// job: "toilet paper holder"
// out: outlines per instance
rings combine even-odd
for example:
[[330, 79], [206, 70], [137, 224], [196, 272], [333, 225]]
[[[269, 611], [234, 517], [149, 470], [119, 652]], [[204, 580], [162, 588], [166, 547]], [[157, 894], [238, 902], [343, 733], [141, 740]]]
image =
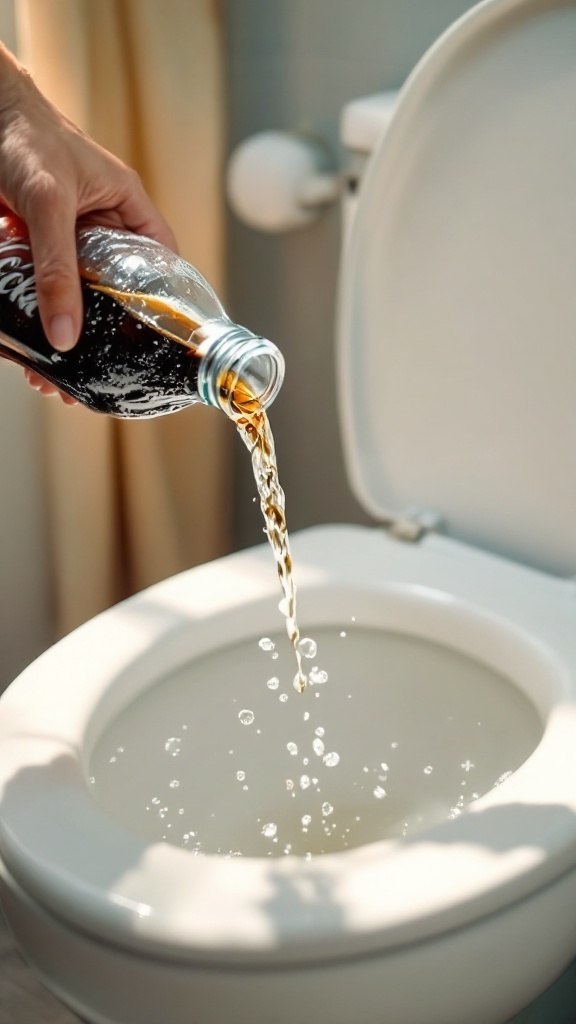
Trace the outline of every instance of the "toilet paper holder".
[[343, 108], [340, 120], [340, 139], [350, 158], [345, 168], [338, 169], [328, 147], [322, 140], [302, 133], [276, 130], [258, 132], [240, 143], [231, 154], [226, 173], [226, 192], [229, 204], [238, 218], [249, 226], [266, 233], [280, 233], [303, 227], [317, 218], [323, 210], [337, 202], [346, 193], [355, 192], [365, 163], [391, 122], [396, 104], [398, 92], [393, 90], [352, 101]]

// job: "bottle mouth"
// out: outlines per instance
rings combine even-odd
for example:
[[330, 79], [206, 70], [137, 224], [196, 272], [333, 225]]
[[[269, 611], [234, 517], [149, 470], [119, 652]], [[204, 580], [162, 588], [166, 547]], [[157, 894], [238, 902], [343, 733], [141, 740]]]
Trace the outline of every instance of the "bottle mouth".
[[285, 367], [283, 356], [276, 346], [267, 339], [254, 335], [246, 329], [235, 325], [228, 328], [221, 322], [204, 323], [194, 335], [201, 335], [197, 351], [200, 356], [198, 374], [198, 396], [205, 403], [223, 409], [230, 418], [237, 419], [244, 415], [249, 416], [267, 407], [274, 401], [283, 383]]

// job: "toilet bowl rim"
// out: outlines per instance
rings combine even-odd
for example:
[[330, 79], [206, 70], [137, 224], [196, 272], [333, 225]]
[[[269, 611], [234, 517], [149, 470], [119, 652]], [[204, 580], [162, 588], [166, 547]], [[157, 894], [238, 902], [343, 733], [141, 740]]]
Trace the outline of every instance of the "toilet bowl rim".
[[[0, 852], [8, 868], [30, 894], [78, 924], [124, 944], [215, 959], [241, 955], [280, 960], [308, 954], [310, 941], [334, 955], [357, 951], [361, 946], [392, 946], [461, 924], [517, 899], [572, 867], [571, 851], [576, 835], [573, 819], [576, 808], [561, 808], [550, 823], [550, 831], [538, 844], [491, 857], [479, 849], [462, 854], [466, 842], [473, 847], [480, 820], [479, 813], [504, 814], [510, 802], [521, 807], [527, 791], [543, 809], [550, 802], [545, 779], [538, 788], [538, 756], [503, 786], [479, 802], [474, 812], [450, 824], [452, 841], [449, 858], [444, 847], [445, 826], [425, 832], [415, 845], [390, 842], [317, 859], [323, 863], [305, 866], [292, 857], [274, 868], [279, 878], [295, 880], [304, 873], [311, 883], [339, 885], [341, 906], [347, 906], [348, 918], [337, 926], [319, 910], [312, 927], [307, 906], [273, 933], [251, 903], [237, 896], [257, 891], [270, 884], [269, 862], [210, 859], [195, 859], [173, 847], [150, 848], [112, 829], [114, 843], [120, 843], [123, 857], [129, 844], [131, 858], [142, 858], [140, 869], [109, 891], [100, 890], [90, 878], [77, 878], [61, 860], [57, 865], [46, 860], [27, 861], [17, 830], [2, 836]], [[174, 907], [154, 905], [146, 896], [166, 878], [178, 878], [184, 887], [193, 876], [207, 892], [225, 891], [228, 899], [225, 928], [215, 926], [213, 911], [197, 913], [193, 922], [173, 916]], [[66, 819], [75, 814], [82, 828], [102, 839], [110, 825], [90, 800], [78, 755], [64, 781], [75, 799], [66, 808]], [[557, 695], [541, 746], [548, 763], [554, 754], [576, 747], [576, 727], [570, 711]], [[429, 876], [436, 873], [438, 890], [427, 903], [426, 891], [413, 892], [413, 878]], [[374, 894], [383, 887], [397, 896], [384, 907], [375, 905]], [[437, 561], [437, 544], [420, 553], [421, 564]], [[183, 580], [161, 583], [155, 593], [177, 592]], [[244, 571], [247, 556], [244, 552], [233, 564]], [[132, 609], [147, 598], [141, 594], [133, 600]], [[470, 887], [468, 873], [474, 874], [475, 886]], [[105, 843], [98, 841], [98, 852], [101, 857]], [[333, 553], [327, 563], [333, 573]], [[412, 888], [412, 900], [403, 898]], [[560, 666], [550, 663], [551, 674]]]

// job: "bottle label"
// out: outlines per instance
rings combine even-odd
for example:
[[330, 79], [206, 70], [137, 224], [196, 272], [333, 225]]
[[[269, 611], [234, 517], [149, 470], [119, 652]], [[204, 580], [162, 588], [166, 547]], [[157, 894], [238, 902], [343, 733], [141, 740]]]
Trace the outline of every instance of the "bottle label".
[[18, 307], [27, 317], [32, 318], [37, 309], [38, 304], [35, 286], [35, 280], [33, 263], [30, 259], [30, 248], [26, 242], [17, 242], [10, 239], [0, 243], [0, 294], [7, 296], [10, 301], [16, 303]]

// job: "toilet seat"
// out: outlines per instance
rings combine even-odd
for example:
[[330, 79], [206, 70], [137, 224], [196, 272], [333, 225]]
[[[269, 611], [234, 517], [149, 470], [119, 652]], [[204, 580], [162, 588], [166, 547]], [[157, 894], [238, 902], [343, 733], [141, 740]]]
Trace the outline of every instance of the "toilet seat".
[[[446, 387], [446, 367], [462, 367], [469, 385], [478, 380], [478, 362], [448, 345], [443, 372], [432, 362], [434, 391], [447, 416], [431, 415], [429, 370], [414, 355], [414, 340], [429, 332], [432, 312], [445, 315], [446, 337], [461, 337], [450, 315], [453, 287], [439, 289], [438, 268], [461, 269], [468, 303], [481, 301], [479, 266], [456, 258], [447, 235], [440, 260], [431, 258], [430, 239], [445, 221], [433, 218], [427, 190], [420, 190], [424, 158], [435, 189], [445, 180], [429, 126], [440, 124], [446, 92], [464, 170], [472, 174], [466, 104], [470, 65], [481, 78], [482, 141], [489, 139], [494, 93], [504, 32], [509, 55], [550, 39], [550, 53], [575, 30], [576, 4], [536, 0], [486, 1], [455, 26], [427, 56], [405, 87], [398, 112], [367, 176], [345, 268], [339, 349], [341, 391], [351, 475], [366, 506], [382, 519], [389, 508], [417, 503], [441, 512], [455, 538], [428, 536], [417, 546], [400, 544], [379, 531], [344, 526], [305, 531], [293, 540], [301, 613], [311, 627], [336, 620], [350, 607], [361, 622], [429, 637], [492, 664], [528, 692], [546, 722], [543, 740], [532, 756], [505, 784], [486, 795], [458, 819], [431, 828], [412, 841], [392, 840], [303, 863], [291, 857], [280, 860], [197, 858], [164, 844], [148, 845], [107, 819], [92, 800], [85, 769], [91, 745], [108, 719], [170, 667], [218, 646], [224, 635], [229, 643], [277, 627], [277, 582], [266, 548], [236, 555], [164, 582], [86, 624], [36, 661], [2, 697], [0, 720], [0, 853], [5, 877], [53, 915], [110, 943], [182, 962], [283, 964], [350, 956], [423, 940], [493, 913], [573, 871], [576, 836], [576, 644], [574, 583], [461, 544], [458, 537], [554, 571], [571, 571], [576, 539], [569, 513], [557, 523], [553, 514], [559, 505], [573, 508], [571, 453], [562, 448], [562, 466], [549, 456], [552, 440], [574, 438], [565, 385], [573, 377], [569, 345], [555, 353], [561, 372], [542, 400], [557, 419], [526, 442], [504, 445], [520, 476], [501, 468], [494, 496], [486, 490], [486, 463], [479, 458], [469, 487], [454, 439], [453, 395]], [[557, 197], [570, 194], [574, 177], [561, 167], [549, 197], [557, 228], [545, 251], [574, 267], [576, 231], [563, 231], [571, 216]], [[527, 432], [531, 418], [528, 385], [541, 377], [537, 331], [529, 332], [522, 389], [512, 412]], [[502, 388], [490, 403], [498, 426], [490, 444], [499, 443], [511, 411], [497, 413], [496, 397], [513, 400], [515, 359], [498, 360], [499, 347], [490, 355]], [[499, 293], [490, 314], [499, 345], [518, 321], [522, 289], [514, 287], [511, 301]], [[487, 426], [472, 387], [456, 408], [478, 414], [467, 421], [466, 446], [474, 449]], [[520, 471], [523, 447], [535, 454], [543, 484], [537, 509], [521, 497], [533, 488]], [[537, 85], [560, 67], [574, 99], [576, 61], [533, 61]], [[566, 287], [556, 302], [558, 337], [574, 311]], [[483, 251], [485, 272], [504, 273], [502, 253], [491, 245]], [[571, 142], [545, 107], [536, 106], [538, 131], [553, 123], [572, 156]], [[269, 898], [276, 886], [299, 897], [276, 912]], [[534, 285], [533, 249], [522, 249], [522, 269]], [[313, 895], [328, 889], [339, 907], [339, 916]], [[359, 353], [349, 342], [354, 328], [367, 340]], [[553, 163], [542, 158], [537, 168], [550, 184]], [[519, 232], [524, 219], [515, 215], [502, 224]], [[521, 147], [526, 146], [527, 114], [519, 119]], [[448, 453], [428, 471], [443, 438]], [[463, 188], [457, 194], [467, 217], [473, 213]], [[442, 352], [442, 337], [436, 331], [428, 352]], [[403, 390], [409, 413], [401, 415], [395, 397]], [[435, 287], [426, 290], [421, 255]], [[422, 492], [412, 489], [417, 470], [426, 485]], [[424, 236], [411, 212], [425, 215]], [[373, 233], [375, 210], [386, 231]], [[400, 311], [414, 312], [405, 331]], [[549, 308], [544, 300], [533, 308], [541, 315]], [[445, 489], [436, 501], [438, 475]]]
[[572, 269], [576, 264], [576, 136], [573, 125], [576, 96], [576, 4], [571, 0], [487, 0], [471, 10], [434, 45], [400, 91], [395, 114], [368, 166], [344, 262], [340, 291], [338, 351], [339, 401], [348, 474], [360, 502], [379, 522], [419, 507], [438, 516], [451, 536], [563, 577], [576, 572], [576, 405], [574, 401], [576, 296]]
[[[517, 900], [571, 870], [576, 832], [576, 796], [573, 781], [576, 764], [576, 634], [572, 627], [576, 589], [573, 584], [542, 575], [440, 537], [430, 537], [419, 547], [400, 544], [377, 532], [355, 527], [320, 527], [295, 536], [302, 612], [316, 624], [338, 621], [352, 608], [359, 623], [409, 632], [455, 647], [505, 673], [536, 701], [546, 725], [542, 743], [512, 778], [480, 799], [466, 814], [421, 833], [413, 841], [391, 840], [314, 860], [199, 857], [162, 843], [149, 845], [108, 819], [92, 799], [84, 762], [95, 737], [123, 705], [172, 666], [218, 646], [223, 634], [232, 642], [246, 637], [255, 622], [265, 631], [277, 626], [276, 585], [267, 550], [246, 551], [164, 582], [86, 624], [35, 662], [5, 694], [0, 719], [0, 783], [3, 792], [0, 825], [0, 851], [6, 875], [41, 906], [77, 928], [100, 936], [103, 941], [165, 958], [208, 963], [290, 963], [344, 956], [390, 948], [461, 926]], [[270, 903], [269, 895], [280, 884], [299, 894], [290, 914]], [[328, 887], [340, 912], [335, 920], [332, 901], [316, 903], [313, 894]], [[335, 564], [335, 550], [354, 554]]]

